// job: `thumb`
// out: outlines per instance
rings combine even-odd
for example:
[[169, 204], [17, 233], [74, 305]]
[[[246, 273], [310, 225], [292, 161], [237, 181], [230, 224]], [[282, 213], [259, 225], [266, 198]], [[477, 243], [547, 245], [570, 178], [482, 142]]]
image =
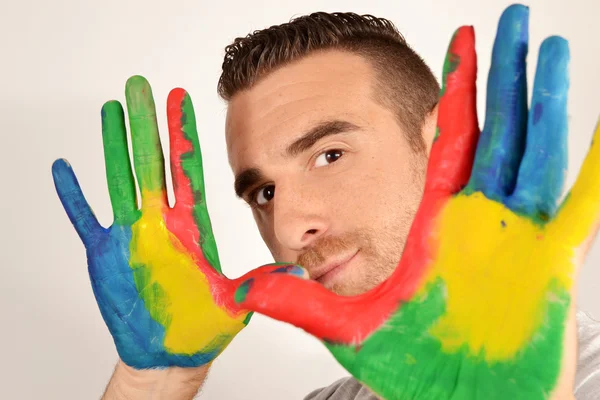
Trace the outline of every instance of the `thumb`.
[[320, 339], [328, 342], [348, 344], [359, 342], [374, 329], [369, 322], [370, 318], [361, 318], [368, 309], [369, 302], [363, 296], [353, 297], [345, 297], [337, 295], [329, 291], [315, 281], [307, 280], [308, 275], [304, 269], [298, 266], [287, 265], [287, 271], [273, 270], [260, 274], [253, 274], [252, 278], [243, 281], [237, 288], [235, 292], [235, 302], [244, 308], [255, 311], [280, 321], [287, 322], [301, 328]]

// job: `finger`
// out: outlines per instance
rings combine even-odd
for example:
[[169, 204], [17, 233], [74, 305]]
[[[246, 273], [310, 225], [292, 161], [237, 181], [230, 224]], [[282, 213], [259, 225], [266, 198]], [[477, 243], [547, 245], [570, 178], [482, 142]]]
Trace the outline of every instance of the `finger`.
[[164, 159], [158, 131], [155, 106], [150, 86], [147, 80], [140, 76], [133, 76], [126, 83], [126, 95], [132, 139], [134, 166], [142, 197], [142, 208], [150, 206], [164, 207], [168, 204], [165, 184]]
[[587, 247], [597, 230], [600, 222], [600, 119], [599, 121], [592, 142], [577, 179], [570, 192], [564, 200], [559, 209], [555, 218], [549, 225], [549, 229], [560, 236], [564, 245], [576, 248], [582, 246]]
[[555, 36], [547, 39], [541, 45], [535, 79], [531, 105], [528, 121], [526, 148], [520, 167], [515, 190], [508, 203], [510, 208], [535, 218], [545, 221], [554, 214], [562, 191], [567, 169], [567, 95], [569, 83], [568, 74], [569, 52], [568, 42], [563, 38]]
[[411, 298], [419, 286], [423, 274], [431, 256], [429, 242], [435, 228], [435, 218], [439, 213], [449, 196], [456, 194], [466, 185], [469, 179], [479, 133], [476, 106], [476, 58], [473, 27], [461, 27], [456, 31], [450, 45], [444, 66], [443, 85], [438, 114], [438, 134], [432, 147], [428, 168], [426, 185], [423, 199], [413, 222], [400, 263], [386, 282], [384, 286], [400, 300], [405, 300]]
[[63, 159], [57, 159], [52, 166], [52, 171], [54, 182], [58, 195], [65, 210], [71, 222], [74, 226], [78, 234], [86, 247], [95, 243], [104, 230], [98, 222], [92, 210], [88, 204], [82, 192], [76, 177], [69, 163]]
[[438, 113], [438, 129], [432, 148], [428, 168], [425, 192], [425, 196], [442, 194], [447, 195], [455, 194], [465, 186], [469, 179], [473, 156], [478, 134], [476, 107], [476, 56], [474, 44], [474, 28], [463, 26], [456, 31], [449, 46], [444, 66], [443, 83]]
[[[195, 242], [201, 244], [203, 256], [211, 266], [221, 273], [221, 268], [216, 244], [207, 207], [205, 193], [202, 158], [197, 132], [195, 116], [190, 96], [185, 90], [178, 88], [171, 91], [167, 103], [167, 110], [170, 139], [170, 152], [171, 170], [176, 201], [172, 213], [177, 215], [186, 214], [187, 217], [191, 216], [197, 228], [193, 233]], [[189, 218], [179, 218], [183, 220], [189, 220]]]
[[365, 338], [382, 324], [389, 315], [389, 307], [379, 307], [370, 294], [356, 297], [345, 297], [339, 296], [329, 291], [315, 281], [302, 279], [285, 273], [281, 274], [265, 273], [245, 281], [238, 287], [235, 293], [235, 300], [241, 307], [261, 313], [275, 319], [293, 324], [322, 340], [335, 343], [353, 344], [362, 342]]
[[137, 199], [134, 180], [129, 156], [123, 108], [119, 102], [115, 101], [111, 101], [104, 104], [102, 111], [102, 127], [105, 163], [109, 192], [114, 215], [114, 219], [117, 224], [124, 225], [131, 224], [137, 219]]
[[513, 191], [525, 141], [527, 118], [527, 100], [526, 57], [528, 49], [528, 25], [529, 11], [527, 7], [520, 5], [512, 5], [506, 9], [500, 19], [492, 56], [492, 63], [488, 78], [486, 114], [485, 123], [478, 145], [471, 179], [468, 186], [470, 191], [481, 191], [489, 198], [500, 201]]

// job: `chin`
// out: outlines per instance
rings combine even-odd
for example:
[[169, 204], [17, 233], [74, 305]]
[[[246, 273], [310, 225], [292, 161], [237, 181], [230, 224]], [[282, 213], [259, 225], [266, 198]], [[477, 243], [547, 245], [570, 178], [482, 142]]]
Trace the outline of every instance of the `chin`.
[[335, 287], [330, 290], [334, 293], [341, 296], [354, 296], [360, 294], [360, 292], [352, 289], [352, 288], [343, 287], [337, 288], [336, 289]]
[[344, 277], [340, 277], [339, 282], [332, 282], [331, 286], [327, 288], [334, 293], [343, 296], [355, 296], [363, 294], [369, 291], [377, 286], [387, 278], [384, 276], [377, 277], [373, 276], [364, 276], [354, 277], [356, 276]]

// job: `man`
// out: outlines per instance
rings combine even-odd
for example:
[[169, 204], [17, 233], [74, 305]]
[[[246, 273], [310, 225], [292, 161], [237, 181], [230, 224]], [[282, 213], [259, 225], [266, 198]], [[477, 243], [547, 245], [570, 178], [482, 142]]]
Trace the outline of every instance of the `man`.
[[[313, 279], [332, 291], [345, 296], [362, 294], [384, 281], [396, 268], [423, 193], [428, 154], [436, 135], [439, 86], [429, 68], [407, 44], [390, 21], [367, 16], [317, 13], [240, 38], [227, 48], [218, 92], [228, 103], [226, 130], [229, 161], [234, 172], [236, 193], [250, 204], [261, 235], [276, 260], [303, 265]], [[145, 267], [181, 259], [183, 252], [202, 241], [202, 251], [193, 259], [196, 265], [206, 263], [220, 273], [217, 257], [204, 247], [212, 241], [209, 223], [198, 222], [198, 237], [188, 241], [182, 237], [185, 210], [197, 207], [196, 220], [209, 217], [196, 202], [204, 190], [193, 170], [201, 166], [186, 94], [175, 93], [170, 103], [171, 148], [177, 203], [189, 201], [190, 207], [182, 207], [171, 218], [151, 211], [156, 203], [165, 206], [164, 181], [155, 125], [151, 119], [153, 103], [148, 102], [149, 85], [138, 77], [128, 82], [128, 102], [134, 145], [134, 157], [144, 203], [140, 217], [132, 204], [135, 196], [126, 149], [122, 112], [108, 104], [104, 109], [103, 129], [109, 182], [118, 235], [100, 240], [100, 230], [81, 201], [74, 177], [64, 164], [55, 164], [54, 173], [60, 197], [88, 249], [92, 282], [98, 303], [122, 357], [104, 398], [191, 398], [206, 378], [208, 367], [247, 320], [245, 315], [214, 293], [228, 286], [208, 269], [203, 270], [216, 304], [230, 311], [222, 323], [228, 336], [211, 336], [200, 346], [191, 346], [189, 351], [173, 351], [181, 343], [174, 339], [156, 350], [156, 338], [167, 341], [178, 312], [172, 307], [183, 283], [172, 286], [154, 270], [138, 273]], [[580, 359], [574, 393], [581, 400], [599, 396], [598, 323], [579, 313]], [[523, 68], [527, 42], [527, 9], [517, 6], [506, 11], [498, 36], [515, 35], [502, 56], [514, 58], [514, 65], [501, 65], [502, 57], [495, 57], [493, 68]], [[350, 377], [307, 395], [307, 399], [370, 399], [376, 397], [356, 380]], [[154, 246], [139, 246], [147, 226], [165, 218], [151, 236], [157, 239], [165, 226], [182, 244], [176, 255], [170, 246], [163, 252], [154, 252]], [[487, 89], [492, 105], [487, 115], [502, 112], [505, 105], [492, 101], [505, 88], [492, 85]], [[202, 315], [191, 315], [196, 321], [182, 327], [184, 332], [194, 332], [195, 326], [205, 329], [215, 321]], [[121, 282], [113, 277], [131, 273], [128, 266], [136, 271], [134, 277]], [[98, 277], [98, 270], [114, 268], [114, 274]], [[133, 287], [135, 300], [121, 296]], [[280, 272], [276, 267], [269, 272], [304, 273], [290, 268]], [[137, 303], [136, 293], [145, 301], [145, 310]], [[117, 157], [120, 170], [111, 165]], [[158, 328], [146, 326], [159, 321]]]

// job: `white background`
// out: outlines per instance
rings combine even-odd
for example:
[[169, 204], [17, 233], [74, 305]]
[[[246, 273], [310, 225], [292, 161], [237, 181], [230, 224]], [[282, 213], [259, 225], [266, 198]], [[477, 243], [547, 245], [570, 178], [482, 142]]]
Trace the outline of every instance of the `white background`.
[[[0, 362], [0, 399], [91, 399], [100, 397], [118, 356], [97, 308], [88, 279], [84, 249], [55, 196], [50, 170], [53, 159], [65, 157], [72, 163], [88, 199], [103, 225], [110, 225], [112, 217], [104, 173], [99, 111], [104, 101], [115, 98], [124, 102], [124, 82], [131, 74], [146, 75], [153, 87], [161, 127], [166, 129], [164, 109], [168, 90], [178, 86], [186, 88], [194, 99], [203, 151], [209, 207], [224, 269], [231, 278], [271, 259], [255, 228], [249, 209], [234, 196], [232, 174], [227, 163], [224, 140], [225, 105], [215, 93], [225, 46], [237, 36], [243, 36], [253, 30], [288, 21], [292, 17], [316, 11], [351, 11], [390, 18], [440, 78], [446, 48], [454, 29], [463, 24], [475, 25], [479, 58], [479, 109], [482, 122], [486, 79], [498, 17], [509, 1], [446, 0], [380, 1], [349, 0], [331, 1], [160, 1], [152, 0], [138, 1], [2, 1], [0, 12], [0, 167], [2, 183], [1, 209], [3, 218], [0, 289], [0, 342], [3, 346]], [[319, 342], [292, 327], [257, 316], [215, 363], [201, 399], [300, 399], [311, 390], [346, 375]], [[529, 82], [533, 82], [536, 53], [543, 38], [554, 33], [568, 38], [571, 46], [570, 137], [570, 170], [568, 183], [572, 183], [584, 156], [600, 109], [600, 45], [598, 27], [600, 0], [556, 1], [531, 1]], [[582, 272], [579, 307], [600, 317], [600, 246], [597, 241]], [[163, 128], [162, 143], [169, 143]]]

